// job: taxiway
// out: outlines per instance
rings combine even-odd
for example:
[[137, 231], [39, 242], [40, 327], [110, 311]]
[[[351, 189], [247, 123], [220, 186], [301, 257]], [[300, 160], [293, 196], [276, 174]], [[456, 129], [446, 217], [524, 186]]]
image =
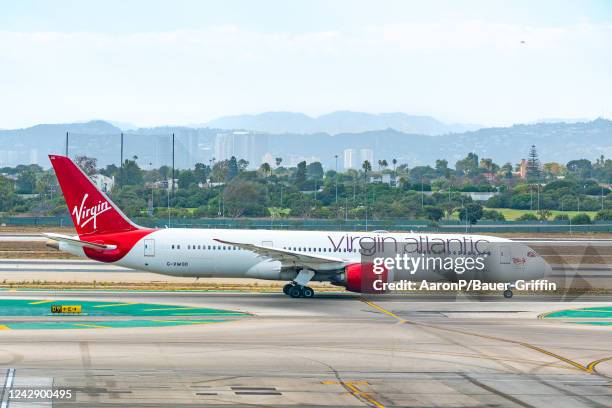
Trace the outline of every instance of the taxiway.
[[249, 313], [220, 324], [130, 328], [98, 328], [67, 330], [2, 330], [0, 344], [1, 382], [11, 378], [11, 387], [35, 384], [51, 384], [76, 390], [77, 402], [55, 402], [53, 407], [86, 404], [108, 407], [209, 406], [313, 406], [336, 407], [360, 406], [471, 407], [493, 406], [524, 407], [612, 407], [612, 326], [581, 324], [572, 319], [542, 319], [537, 317], [553, 310], [612, 306], [612, 297], [582, 296], [569, 303], [553, 297], [517, 296], [509, 301], [494, 297], [381, 296], [364, 298], [356, 295], [321, 295], [314, 299], [291, 299], [279, 294], [165, 293], [137, 292], [57, 292], [21, 291], [1, 293], [1, 299], [85, 300], [124, 303], [153, 303], [189, 307], [208, 307]]

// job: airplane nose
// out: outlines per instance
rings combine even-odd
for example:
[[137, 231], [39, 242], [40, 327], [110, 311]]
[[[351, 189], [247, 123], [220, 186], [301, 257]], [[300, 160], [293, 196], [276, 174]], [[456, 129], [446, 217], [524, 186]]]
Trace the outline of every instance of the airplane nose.
[[528, 264], [527, 273], [530, 279], [537, 279], [545, 277], [550, 275], [552, 271], [551, 267], [542, 257], [538, 257], [533, 259]]
[[552, 269], [551, 265], [547, 263], [544, 259], [542, 259], [543, 265], [544, 263], [545, 272], [544, 276], [547, 277], [549, 277], [552, 273]]

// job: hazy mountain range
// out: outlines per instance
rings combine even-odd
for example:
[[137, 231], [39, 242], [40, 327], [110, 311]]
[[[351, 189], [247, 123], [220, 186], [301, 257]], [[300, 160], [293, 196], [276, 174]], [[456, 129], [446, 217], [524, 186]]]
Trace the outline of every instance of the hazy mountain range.
[[343, 111], [338, 111], [316, 117], [309, 116], [302, 113], [286, 112], [269, 112], [253, 115], [242, 115], [226, 116], [215, 119], [199, 126], [223, 129], [241, 129], [264, 132], [273, 134], [290, 133], [308, 134], [319, 133], [326, 133], [332, 135], [343, 133], [356, 133], [386, 129], [394, 129], [402, 132], [429, 135], [438, 135], [476, 130], [483, 126], [468, 124], [447, 124], [429, 116], [418, 116], [401, 113], [388, 113], [374, 114], [361, 112]]
[[[334, 155], [339, 155], [339, 168], [342, 168], [344, 149], [372, 149], [375, 160], [395, 158], [411, 167], [426, 164], [434, 165], [436, 159], [447, 159], [451, 165], [473, 151], [481, 157], [491, 158], [497, 163], [516, 163], [526, 156], [532, 143], [537, 146], [542, 162], [554, 161], [565, 163], [572, 159], [585, 158], [593, 160], [601, 155], [612, 158], [612, 120], [598, 119], [593, 121], [572, 123], [559, 122], [515, 125], [508, 127], [484, 128], [472, 131], [432, 136], [421, 133], [410, 133], [388, 128], [359, 132], [323, 133], [299, 133], [291, 132], [277, 133], [256, 131], [248, 143], [241, 145], [251, 155], [247, 158], [253, 166], [258, 166], [264, 153], [283, 158], [283, 164], [290, 165], [300, 160], [318, 160], [331, 169], [335, 164]], [[119, 163], [121, 129], [105, 121], [92, 121], [84, 123], [37, 125], [29, 128], [12, 130], [0, 130], [0, 167], [34, 163], [49, 167], [47, 154], [65, 152], [65, 133], [70, 132], [70, 156], [84, 154], [97, 157], [100, 165]], [[214, 157], [219, 160], [219, 138], [232, 132], [210, 127], [173, 127], [167, 126], [124, 131], [124, 158], [138, 156], [138, 162], [145, 168], [171, 163], [171, 134], [176, 134], [176, 167], [190, 167], [197, 162], [208, 163]]]

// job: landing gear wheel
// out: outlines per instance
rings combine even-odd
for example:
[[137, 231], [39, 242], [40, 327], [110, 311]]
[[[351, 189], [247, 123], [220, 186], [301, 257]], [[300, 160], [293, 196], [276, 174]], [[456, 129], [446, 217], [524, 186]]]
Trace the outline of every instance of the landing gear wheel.
[[304, 287], [302, 290], [303, 296], [306, 298], [310, 298], [314, 297], [314, 291], [312, 288], [308, 287]]
[[303, 292], [301, 288], [297, 285], [294, 285], [289, 291], [289, 296], [293, 298], [298, 298], [302, 296], [303, 296]]
[[294, 285], [290, 283], [287, 284], [283, 286], [283, 292], [285, 295], [289, 295], [291, 289]]
[[503, 292], [503, 296], [508, 299], [512, 298], [513, 294], [512, 290], [508, 289]]

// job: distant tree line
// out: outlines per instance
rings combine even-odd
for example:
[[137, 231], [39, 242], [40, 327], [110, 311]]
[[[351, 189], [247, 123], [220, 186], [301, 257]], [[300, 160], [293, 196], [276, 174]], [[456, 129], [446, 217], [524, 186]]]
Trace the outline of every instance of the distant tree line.
[[[332, 170], [325, 171], [321, 163], [301, 161], [294, 166], [283, 166], [283, 158], [277, 157], [273, 163], [264, 163], [256, 170], [249, 170], [247, 161], [234, 157], [228, 159], [195, 164], [194, 168], [176, 170], [172, 181], [172, 169], [166, 165], [156, 169], [143, 169], [137, 163], [138, 157], [127, 158], [120, 166], [113, 165], [98, 169], [96, 158], [83, 156], [74, 159], [87, 175], [100, 174], [115, 180], [111, 196], [129, 216], [159, 216], [192, 217], [279, 217], [370, 219], [402, 218], [411, 219], [422, 218], [435, 222], [455, 217], [472, 224], [481, 219], [502, 221], [505, 216], [494, 208], [509, 208], [533, 211], [524, 217], [525, 221], [553, 219], [551, 210], [598, 211], [597, 219], [609, 220], [612, 209], [611, 193], [608, 183], [612, 182], [612, 161], [601, 156], [593, 162], [586, 159], [573, 160], [565, 164], [540, 162], [534, 145], [528, 153], [525, 178], [520, 177], [520, 164], [498, 164], [489, 158], [480, 158], [473, 152], [450, 167], [446, 159], [437, 159], [434, 165], [409, 167], [395, 159], [380, 159], [374, 164], [364, 161], [359, 168], [336, 173]], [[0, 168], [0, 213], [30, 213], [39, 215], [68, 214], [54, 172], [35, 165]], [[492, 193], [496, 194], [481, 204], [472, 200], [468, 192]]]

